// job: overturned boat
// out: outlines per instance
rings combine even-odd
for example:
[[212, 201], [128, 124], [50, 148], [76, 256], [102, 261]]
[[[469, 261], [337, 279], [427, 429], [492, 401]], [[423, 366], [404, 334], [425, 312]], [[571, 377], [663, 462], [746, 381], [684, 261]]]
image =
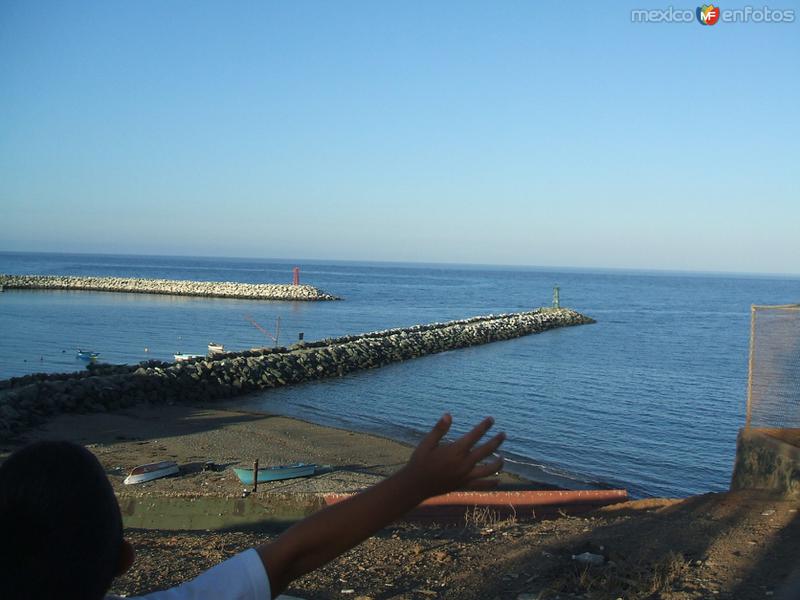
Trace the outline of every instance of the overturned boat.
[[176, 462], [172, 461], [162, 461], [160, 462], [140, 465], [132, 469], [129, 474], [124, 480], [124, 484], [128, 485], [141, 483], [173, 475], [179, 473], [179, 468]]

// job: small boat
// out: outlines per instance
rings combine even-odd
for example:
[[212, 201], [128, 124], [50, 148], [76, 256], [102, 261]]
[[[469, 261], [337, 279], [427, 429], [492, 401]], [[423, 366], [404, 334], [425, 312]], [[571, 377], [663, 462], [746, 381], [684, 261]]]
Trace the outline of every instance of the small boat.
[[163, 461], [156, 463], [151, 463], [138, 466], [131, 470], [129, 474], [124, 481], [125, 485], [136, 484], [161, 478], [179, 473], [179, 468], [176, 462], [172, 461]]
[[215, 343], [211, 341], [208, 345], [208, 355], [213, 356], [217, 354], [221, 354], [225, 353], [224, 345]]
[[[273, 466], [258, 469], [258, 483], [311, 476], [316, 472], [317, 464], [294, 463], [296, 464]], [[234, 468], [235, 473], [242, 483], [246, 485], [254, 485], [253, 468]]]
[[176, 362], [181, 362], [193, 359], [199, 358], [203, 358], [203, 355], [189, 354], [177, 353], [173, 355]]
[[82, 360], [91, 361], [95, 361], [99, 356], [98, 352], [85, 351], [78, 348], [77, 353], [77, 358]]

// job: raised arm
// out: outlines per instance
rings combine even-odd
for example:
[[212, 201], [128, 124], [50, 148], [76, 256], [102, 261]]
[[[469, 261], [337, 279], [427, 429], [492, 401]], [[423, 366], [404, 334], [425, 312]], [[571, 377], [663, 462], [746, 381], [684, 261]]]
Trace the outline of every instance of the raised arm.
[[493, 424], [493, 419], [487, 418], [467, 434], [451, 444], [439, 444], [450, 428], [453, 419], [446, 413], [417, 446], [406, 466], [395, 474], [372, 487], [344, 501], [323, 509], [293, 526], [285, 532], [273, 543], [262, 545], [257, 550], [269, 576], [273, 596], [277, 596], [293, 580], [323, 565], [366, 539], [428, 498], [459, 489], [487, 489], [497, 484], [496, 480], [488, 478], [502, 468], [502, 459], [498, 458], [485, 464], [478, 464], [495, 452], [505, 439], [505, 433], [500, 433], [481, 445], [476, 445]]

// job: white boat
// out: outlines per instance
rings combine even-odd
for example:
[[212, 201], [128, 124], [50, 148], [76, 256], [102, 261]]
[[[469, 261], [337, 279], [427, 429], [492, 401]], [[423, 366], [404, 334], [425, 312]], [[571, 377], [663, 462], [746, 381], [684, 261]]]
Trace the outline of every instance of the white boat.
[[175, 474], [179, 473], [179, 468], [176, 462], [172, 461], [161, 461], [163, 462], [145, 464], [135, 467], [124, 480], [124, 484], [128, 485], [140, 483], [153, 480]]
[[213, 356], [217, 354], [221, 354], [225, 353], [224, 345], [215, 343], [211, 341], [208, 345], [208, 355]]
[[203, 355], [189, 354], [177, 353], [173, 355], [176, 362], [181, 362], [197, 358], [203, 358]]

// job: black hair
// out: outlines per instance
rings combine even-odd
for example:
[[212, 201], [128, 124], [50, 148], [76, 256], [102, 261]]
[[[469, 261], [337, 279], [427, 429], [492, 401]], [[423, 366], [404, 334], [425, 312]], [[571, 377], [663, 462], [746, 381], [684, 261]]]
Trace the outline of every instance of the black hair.
[[119, 568], [122, 540], [122, 523], [120, 510], [112, 488], [101, 465], [92, 453], [82, 446], [68, 442], [47, 441], [32, 444], [12, 454], [0, 467], [0, 595], [5, 599], [20, 599], [99, 600], [103, 598]]

